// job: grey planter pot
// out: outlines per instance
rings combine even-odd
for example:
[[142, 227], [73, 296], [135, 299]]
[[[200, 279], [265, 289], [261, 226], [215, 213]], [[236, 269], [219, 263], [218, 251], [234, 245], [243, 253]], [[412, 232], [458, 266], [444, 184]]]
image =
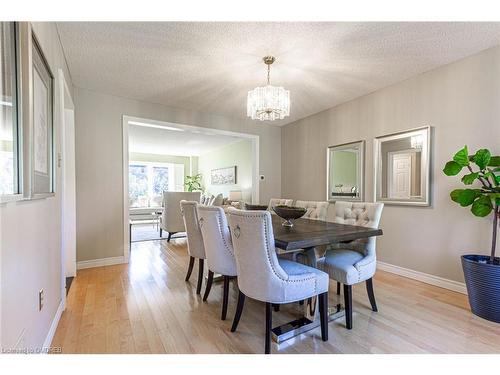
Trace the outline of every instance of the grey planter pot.
[[477, 255], [465, 255], [461, 257], [470, 306], [473, 313], [482, 318], [495, 322], [500, 323], [500, 258], [495, 258], [494, 264], [486, 263], [489, 259], [489, 256]]

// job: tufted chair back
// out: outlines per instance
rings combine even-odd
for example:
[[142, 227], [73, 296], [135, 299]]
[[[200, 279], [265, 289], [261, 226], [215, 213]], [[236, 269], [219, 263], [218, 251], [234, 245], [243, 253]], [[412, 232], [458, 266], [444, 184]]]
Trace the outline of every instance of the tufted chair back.
[[271, 301], [276, 302], [286, 300], [284, 284], [288, 283], [289, 276], [279, 264], [275, 249], [271, 215], [269, 211], [248, 211], [231, 208], [228, 211], [228, 217], [235, 253], [238, 276], [238, 288], [247, 296], [262, 301]]
[[201, 231], [200, 230], [198, 222], [197, 208], [198, 202], [193, 201], [180, 200], [180, 211], [182, 215], [187, 236], [188, 252], [190, 256], [201, 259], [205, 259], [205, 250]]
[[203, 240], [205, 248], [208, 267], [210, 271], [227, 276], [237, 276], [236, 263], [230, 233], [225, 213], [221, 207], [213, 206], [198, 206], [199, 225], [203, 236]]
[[201, 193], [199, 192], [179, 192], [163, 191], [163, 204], [164, 208], [162, 216], [161, 225], [162, 229], [168, 232], [183, 232], [185, 229], [185, 225], [183, 221], [179, 204], [181, 200], [191, 201], [195, 202], [199, 202]]
[[[335, 206], [335, 215], [334, 220], [336, 223], [361, 226], [373, 228], [378, 228], [384, 204], [382, 203], [352, 202], [336, 201]], [[371, 237], [371, 238], [355, 240], [347, 244], [340, 244], [332, 245], [331, 249], [338, 247], [344, 249], [356, 250], [366, 256], [375, 257], [376, 255], [376, 237]]]
[[303, 201], [297, 200], [295, 206], [306, 208], [307, 211], [303, 217], [304, 218], [308, 219], [321, 220], [325, 221], [326, 220], [329, 202], [325, 202], [319, 201], [321, 202], [311, 201]]
[[268, 210], [272, 211], [272, 207], [279, 205], [292, 206], [293, 202], [293, 199], [285, 199], [275, 198], [271, 198], [269, 203]]

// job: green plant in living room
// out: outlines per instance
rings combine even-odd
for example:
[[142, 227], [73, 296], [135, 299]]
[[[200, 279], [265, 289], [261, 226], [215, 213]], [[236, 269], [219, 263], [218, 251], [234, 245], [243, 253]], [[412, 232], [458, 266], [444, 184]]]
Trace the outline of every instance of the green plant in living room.
[[202, 174], [195, 174], [197, 175], [189, 176], [185, 176], [185, 180], [184, 184], [186, 187], [188, 192], [199, 191], [203, 191], [203, 189], [201, 183], [202, 178]]
[[478, 217], [485, 217], [493, 213], [493, 226], [490, 256], [478, 255], [462, 255], [462, 262], [469, 301], [473, 313], [486, 319], [500, 323], [500, 259], [495, 256], [498, 229], [500, 214], [500, 156], [492, 156], [488, 149], [480, 149], [474, 155], [469, 155], [467, 146], [465, 146], [455, 154], [452, 161], [447, 162], [443, 170], [447, 176], [456, 176], [464, 169], [468, 172], [462, 176], [461, 181], [470, 188], [452, 190], [450, 194], [451, 199], [463, 207], [471, 206], [471, 213]]

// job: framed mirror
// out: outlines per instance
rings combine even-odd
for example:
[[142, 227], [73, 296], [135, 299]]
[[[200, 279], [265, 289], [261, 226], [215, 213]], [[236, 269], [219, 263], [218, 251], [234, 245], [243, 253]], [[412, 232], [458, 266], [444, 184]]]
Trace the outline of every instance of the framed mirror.
[[327, 147], [327, 200], [330, 201], [342, 200], [361, 201], [364, 199], [363, 183], [364, 169], [364, 159], [365, 141], [359, 141], [355, 142]]
[[375, 170], [374, 189], [375, 201], [391, 204], [426, 206], [430, 206], [430, 152], [431, 130], [430, 126], [375, 138], [374, 150]]

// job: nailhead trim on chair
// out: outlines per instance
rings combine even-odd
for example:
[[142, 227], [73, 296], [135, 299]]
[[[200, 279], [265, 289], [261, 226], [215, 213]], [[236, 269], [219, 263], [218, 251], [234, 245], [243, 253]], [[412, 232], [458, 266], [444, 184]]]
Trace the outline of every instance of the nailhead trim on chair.
[[[314, 280], [314, 290], [315, 296], [317, 293], [317, 280], [316, 276], [295, 280], [291, 280], [283, 279], [277, 272], [272, 262], [271, 261], [269, 244], [268, 239], [269, 230], [267, 220], [264, 220], [264, 229], [266, 238], [265, 242], [266, 250], [266, 255], [271, 266], [272, 271], [277, 278], [286, 283], [293, 283]], [[266, 216], [262, 214], [237, 214], [237, 216], [252, 218], [261, 218]]]
[[219, 232], [221, 236], [225, 248], [234, 260], [235, 259], [234, 254], [235, 253], [231, 252], [230, 248], [226, 240], [225, 236], [223, 232], [223, 224], [219, 209], [218, 211], [217, 218]]

